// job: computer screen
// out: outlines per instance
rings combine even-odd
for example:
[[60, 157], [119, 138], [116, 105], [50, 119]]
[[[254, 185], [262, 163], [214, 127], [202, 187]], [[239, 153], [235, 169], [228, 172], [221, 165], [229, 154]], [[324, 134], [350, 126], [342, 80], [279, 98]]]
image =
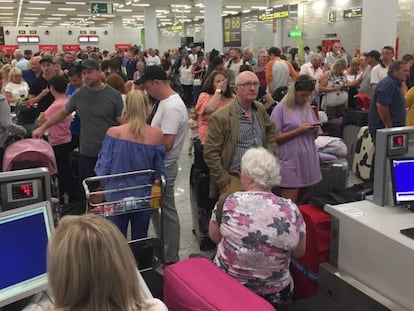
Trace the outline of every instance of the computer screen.
[[0, 248], [1, 252], [0, 259], [0, 307], [22, 299], [46, 289], [48, 285], [46, 259], [48, 241], [54, 226], [53, 217], [51, 211], [50, 203], [46, 201], [0, 213]]
[[414, 205], [414, 158], [391, 158], [391, 166], [392, 188], [394, 200], [395, 205]]

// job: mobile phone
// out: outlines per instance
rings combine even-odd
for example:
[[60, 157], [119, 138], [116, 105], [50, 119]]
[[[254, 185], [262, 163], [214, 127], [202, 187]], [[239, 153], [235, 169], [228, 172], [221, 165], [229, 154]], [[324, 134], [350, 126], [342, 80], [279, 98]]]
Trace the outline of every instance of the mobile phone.
[[406, 229], [402, 229], [401, 228], [400, 233], [412, 239], [414, 239], [414, 228], [408, 228]]

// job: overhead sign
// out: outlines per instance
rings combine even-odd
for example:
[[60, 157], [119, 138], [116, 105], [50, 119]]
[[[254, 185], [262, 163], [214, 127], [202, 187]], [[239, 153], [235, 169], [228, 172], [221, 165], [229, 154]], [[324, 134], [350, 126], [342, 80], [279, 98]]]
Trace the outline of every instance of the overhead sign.
[[274, 19], [287, 18], [289, 17], [289, 5], [284, 5], [280, 7], [278, 7], [273, 9], [274, 11], [273, 15]]
[[113, 4], [111, 3], [90, 3], [90, 8], [91, 14], [113, 14]]
[[294, 29], [289, 32], [289, 37], [295, 38], [299, 38], [302, 37], [302, 31], [298, 29]]
[[0, 50], [4, 51], [6, 54], [11, 55], [15, 52], [15, 50], [19, 48], [19, 46], [17, 45], [0, 45]]
[[224, 31], [223, 36], [224, 36], [223, 40], [225, 48], [226, 47], [240, 47], [241, 45], [241, 14], [236, 14], [238, 15], [235, 15], [223, 17], [223, 27]]
[[115, 47], [115, 51], [129, 51], [131, 48], [131, 44], [115, 44], [114, 47]]
[[328, 23], [336, 23], [336, 11], [328, 11]]
[[48, 44], [46, 45], [39, 45], [39, 51], [42, 52], [50, 52], [57, 53], [58, 51], [58, 45], [52, 44]]
[[273, 20], [273, 12], [274, 14], [273, 8], [268, 8], [263, 12], [259, 13], [258, 17], [258, 21], [262, 21]]
[[353, 8], [355, 9], [351, 9], [345, 10], [343, 12], [343, 17], [346, 18], [351, 18], [362, 17], [362, 8]]
[[80, 49], [80, 45], [78, 44], [62, 44], [62, 51], [69, 51], [78, 52]]
[[171, 29], [173, 31], [178, 31], [183, 30], [183, 25], [181, 24], [177, 24], [179, 25], [172, 26]]
[[263, 12], [259, 13], [258, 17], [258, 21], [266, 21], [276, 19], [286, 18], [289, 17], [289, 5], [282, 5], [284, 6], [273, 8], [268, 8]]

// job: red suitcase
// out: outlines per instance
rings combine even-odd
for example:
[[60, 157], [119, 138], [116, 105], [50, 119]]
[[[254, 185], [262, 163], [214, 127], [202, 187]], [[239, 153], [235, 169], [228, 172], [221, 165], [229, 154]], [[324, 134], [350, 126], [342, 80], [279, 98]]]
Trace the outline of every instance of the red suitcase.
[[[299, 208], [306, 224], [306, 251], [305, 255], [297, 260], [302, 266], [315, 274], [317, 274], [319, 270], [319, 264], [329, 261], [330, 226], [331, 220], [331, 215], [325, 212], [321, 209], [312, 204], [300, 205]], [[318, 287], [317, 283], [306, 276], [291, 265], [291, 271], [294, 282], [294, 299], [296, 300], [317, 295], [318, 291]]]
[[190, 258], [164, 268], [164, 301], [170, 311], [230, 311], [234, 310], [241, 311], [250, 311], [254, 310], [267, 311], [275, 310], [268, 302], [256, 294], [222, 271], [211, 262], [204, 258]]

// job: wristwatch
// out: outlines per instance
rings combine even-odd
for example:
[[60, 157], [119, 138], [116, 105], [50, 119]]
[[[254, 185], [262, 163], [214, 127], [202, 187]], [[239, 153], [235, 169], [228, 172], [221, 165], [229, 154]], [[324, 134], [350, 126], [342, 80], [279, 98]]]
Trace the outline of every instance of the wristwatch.
[[219, 89], [215, 89], [217, 90], [215, 92], [220, 94], [221, 96], [223, 94], [223, 90]]

